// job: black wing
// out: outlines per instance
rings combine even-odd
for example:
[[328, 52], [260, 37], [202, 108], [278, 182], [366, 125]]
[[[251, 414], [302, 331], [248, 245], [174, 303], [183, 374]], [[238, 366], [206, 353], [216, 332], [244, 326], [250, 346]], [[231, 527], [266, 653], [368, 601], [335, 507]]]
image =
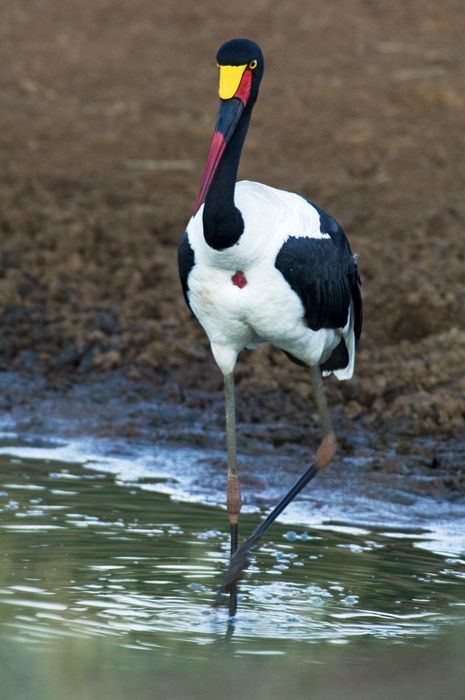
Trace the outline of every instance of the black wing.
[[347, 237], [337, 221], [311, 202], [320, 215], [320, 231], [329, 234], [330, 238], [319, 239], [300, 237], [289, 237], [280, 250], [275, 261], [275, 265], [295, 292], [299, 295], [305, 310], [305, 317], [309, 326], [313, 330], [324, 328], [342, 328], [347, 323], [349, 308], [352, 300], [354, 309], [354, 333], [357, 341], [360, 337], [362, 325], [362, 303], [360, 291], [360, 281], [356, 261], [351, 251]]
[[178, 250], [178, 265], [183, 294], [187, 305], [192, 312], [188, 298], [188, 277], [194, 265], [195, 260], [194, 257], [194, 252], [188, 240], [187, 232], [184, 232]]

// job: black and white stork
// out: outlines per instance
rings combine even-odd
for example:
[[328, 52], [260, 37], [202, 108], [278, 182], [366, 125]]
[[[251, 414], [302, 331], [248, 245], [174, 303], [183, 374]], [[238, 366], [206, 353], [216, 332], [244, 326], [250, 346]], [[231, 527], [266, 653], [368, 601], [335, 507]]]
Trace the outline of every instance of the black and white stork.
[[[249, 39], [233, 39], [223, 44], [216, 55], [219, 72], [219, 113], [195, 208], [179, 247], [179, 269], [185, 301], [208, 335], [215, 360], [224, 377], [228, 463], [227, 507], [231, 532], [231, 555], [236, 551], [241, 497], [236, 465], [234, 370], [240, 350], [268, 342], [282, 350], [294, 361], [309, 368], [323, 431], [323, 437], [315, 462], [267, 519], [268, 525], [312, 476], [332, 459], [335, 451], [335, 440], [320, 376], [333, 374], [340, 380], [351, 379], [354, 369], [354, 356], [362, 325], [362, 306], [357, 265], [345, 233], [335, 219], [302, 196], [251, 181], [235, 182], [241, 153], [264, 70], [264, 60], [260, 47]], [[239, 563], [229, 582], [236, 578], [243, 563]], [[248, 546], [256, 543], [252, 536]]]

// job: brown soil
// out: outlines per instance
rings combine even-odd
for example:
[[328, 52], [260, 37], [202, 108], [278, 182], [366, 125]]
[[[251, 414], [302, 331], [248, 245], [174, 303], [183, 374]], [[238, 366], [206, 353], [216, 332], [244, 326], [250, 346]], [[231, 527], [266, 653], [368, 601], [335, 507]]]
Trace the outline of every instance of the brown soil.
[[[231, 4], [139, 0], [15, 1], [0, 8], [0, 147], [2, 155], [0, 193], [0, 367], [79, 382], [93, 372], [119, 369], [133, 380], [152, 384], [166, 397], [202, 406], [221, 390], [221, 379], [211, 360], [207, 340], [184, 306], [177, 277], [176, 246], [192, 208], [216, 113], [215, 48], [227, 38], [244, 35], [260, 41], [267, 59], [267, 69], [241, 165], [241, 176], [308, 195], [340, 220], [360, 257], [366, 313], [363, 341], [353, 382], [328, 381], [331, 404], [367, 428], [420, 435], [460, 434], [465, 424], [465, 199], [465, 95], [463, 77], [463, 41], [465, 17], [462, 0], [412, 0], [406, 4], [375, 0], [269, 2], [237, 0]], [[308, 411], [309, 390], [304, 374], [276, 350], [266, 348], [244, 355], [237, 372], [242, 420], [254, 422]]]

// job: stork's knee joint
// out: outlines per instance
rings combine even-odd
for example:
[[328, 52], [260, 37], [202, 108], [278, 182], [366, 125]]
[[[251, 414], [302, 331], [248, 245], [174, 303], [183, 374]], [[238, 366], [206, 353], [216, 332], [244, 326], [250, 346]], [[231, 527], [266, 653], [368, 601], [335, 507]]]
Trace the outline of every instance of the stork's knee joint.
[[241, 496], [239, 479], [236, 474], [228, 474], [227, 493], [227, 510], [231, 524], [237, 523], [238, 518], [241, 508]]
[[335, 454], [336, 450], [336, 441], [334, 433], [331, 432], [325, 435], [317, 451], [316, 456], [316, 466], [320, 469], [326, 466], [333, 458]]

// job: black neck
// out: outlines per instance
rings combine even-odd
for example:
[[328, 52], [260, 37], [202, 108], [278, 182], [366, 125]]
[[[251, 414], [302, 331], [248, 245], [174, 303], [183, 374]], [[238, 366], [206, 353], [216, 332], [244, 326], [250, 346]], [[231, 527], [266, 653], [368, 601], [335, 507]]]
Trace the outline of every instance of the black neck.
[[246, 107], [225, 150], [206, 197], [203, 218], [204, 237], [208, 245], [217, 250], [222, 250], [236, 244], [245, 229], [241, 213], [234, 205], [234, 193], [241, 152], [249, 125], [252, 109]]

